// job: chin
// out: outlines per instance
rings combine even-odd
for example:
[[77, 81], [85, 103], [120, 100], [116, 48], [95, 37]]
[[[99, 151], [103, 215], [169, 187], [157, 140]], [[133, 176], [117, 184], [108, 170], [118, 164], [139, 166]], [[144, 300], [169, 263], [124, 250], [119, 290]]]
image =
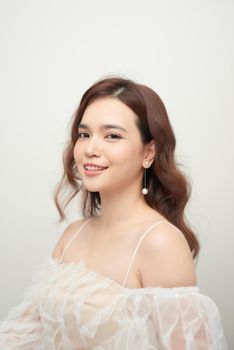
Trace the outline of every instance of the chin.
[[84, 188], [89, 192], [92, 193], [96, 193], [100, 191], [97, 189], [92, 189]]
[[97, 192], [101, 193], [102, 192], [110, 192], [111, 194], [111, 189], [108, 188], [108, 190], [106, 187], [96, 186], [85, 186], [85, 184], [83, 184], [84, 187], [87, 191], [92, 193], [93, 192]]
[[85, 186], [84, 182], [82, 187], [89, 192], [98, 192], [99, 190], [99, 188], [92, 186]]

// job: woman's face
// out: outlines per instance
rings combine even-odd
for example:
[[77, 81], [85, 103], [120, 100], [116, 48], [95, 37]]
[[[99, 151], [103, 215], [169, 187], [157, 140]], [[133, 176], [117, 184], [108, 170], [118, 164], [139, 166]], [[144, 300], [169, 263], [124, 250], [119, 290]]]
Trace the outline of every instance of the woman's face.
[[123, 190], [127, 187], [132, 186], [134, 182], [139, 185], [139, 191], [141, 188], [141, 184], [144, 155], [144, 146], [142, 143], [139, 130], [136, 125], [136, 116], [132, 110], [118, 99], [109, 97], [100, 98], [91, 103], [86, 109], [84, 113], [78, 129], [78, 138], [74, 148], [74, 157], [79, 174], [86, 189], [91, 192], [96, 192], [111, 191], [111, 193]]

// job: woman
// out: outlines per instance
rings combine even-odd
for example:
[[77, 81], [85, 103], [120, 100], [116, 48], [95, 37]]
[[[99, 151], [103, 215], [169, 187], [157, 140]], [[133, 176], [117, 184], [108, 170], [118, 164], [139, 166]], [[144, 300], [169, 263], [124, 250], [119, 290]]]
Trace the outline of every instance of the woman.
[[[175, 137], [163, 103], [157, 94], [150, 88], [119, 77], [110, 77], [98, 81], [85, 92], [75, 114], [71, 130], [71, 138], [64, 154], [64, 174], [55, 192], [55, 200], [61, 219], [65, 219], [65, 208], [71, 199], [80, 193], [84, 218], [69, 225], [56, 244], [52, 254], [38, 269], [34, 283], [28, 290], [21, 305], [11, 310], [6, 320], [0, 325], [1, 349], [75, 349], [147, 350], [152, 349], [227, 349], [218, 309], [210, 298], [200, 293], [196, 283], [195, 261], [199, 252], [199, 242], [192, 230], [185, 221], [184, 210], [189, 197], [189, 187], [186, 179], [177, 167], [174, 157]], [[65, 192], [70, 187], [71, 192]]]

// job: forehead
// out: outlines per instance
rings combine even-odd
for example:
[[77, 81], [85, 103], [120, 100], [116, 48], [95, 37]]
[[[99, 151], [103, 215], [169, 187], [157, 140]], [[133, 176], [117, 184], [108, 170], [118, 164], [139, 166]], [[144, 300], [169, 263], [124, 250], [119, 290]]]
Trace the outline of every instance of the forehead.
[[137, 117], [135, 113], [127, 106], [122, 102], [116, 98], [108, 97], [100, 98], [92, 102], [86, 109], [83, 115], [81, 122], [89, 124], [90, 126], [94, 126], [100, 124], [117, 124], [124, 126], [125, 128], [129, 128], [136, 127], [136, 123]]

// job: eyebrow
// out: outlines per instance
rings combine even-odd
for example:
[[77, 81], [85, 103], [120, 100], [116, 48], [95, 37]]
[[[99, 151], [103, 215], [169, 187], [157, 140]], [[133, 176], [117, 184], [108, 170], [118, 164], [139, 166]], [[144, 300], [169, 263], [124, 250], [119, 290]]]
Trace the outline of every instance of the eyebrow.
[[[105, 129], [103, 130], [110, 129], [118, 129], [125, 132], [129, 132], [126, 129], [118, 125], [114, 124], [105, 124], [101, 125], [100, 129]], [[85, 123], [80, 123], [78, 126], [78, 128], [87, 129], [89, 129], [88, 125], [84, 124]]]

